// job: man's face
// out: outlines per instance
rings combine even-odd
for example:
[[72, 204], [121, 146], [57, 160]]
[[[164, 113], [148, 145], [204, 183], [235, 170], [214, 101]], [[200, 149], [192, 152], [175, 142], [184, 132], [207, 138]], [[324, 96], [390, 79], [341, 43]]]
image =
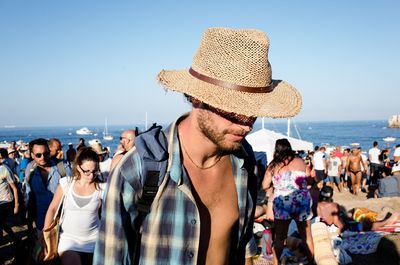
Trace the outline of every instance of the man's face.
[[50, 155], [51, 157], [55, 157], [57, 156], [60, 151], [61, 153], [62, 148], [60, 143], [56, 141], [54, 141], [51, 145], [50, 147], [49, 145], [50, 151]]
[[252, 129], [256, 118], [224, 112], [207, 105], [204, 107], [198, 109], [199, 113], [198, 118], [198, 125], [203, 134], [221, 150], [219, 151], [233, 151], [239, 149], [244, 138]]
[[32, 149], [32, 151], [31, 156], [36, 163], [36, 164], [40, 166], [44, 166], [47, 165], [50, 159], [50, 153], [48, 147], [43, 145], [34, 145]]
[[135, 140], [131, 139], [130, 135], [126, 133], [122, 133], [120, 137], [120, 143], [124, 149], [126, 151], [127, 151], [133, 146], [133, 142], [131, 142]]

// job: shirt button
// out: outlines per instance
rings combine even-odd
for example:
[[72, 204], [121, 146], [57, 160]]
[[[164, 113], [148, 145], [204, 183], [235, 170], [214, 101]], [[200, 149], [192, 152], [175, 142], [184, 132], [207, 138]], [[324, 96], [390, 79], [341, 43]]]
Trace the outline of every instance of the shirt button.
[[192, 219], [191, 222], [192, 225], [195, 225], [196, 223], [196, 219]]

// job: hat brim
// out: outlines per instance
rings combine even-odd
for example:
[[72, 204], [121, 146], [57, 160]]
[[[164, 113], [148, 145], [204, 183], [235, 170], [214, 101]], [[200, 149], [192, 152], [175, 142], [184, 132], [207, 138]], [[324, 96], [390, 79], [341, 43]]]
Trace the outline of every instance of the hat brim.
[[161, 85], [170, 90], [187, 94], [216, 108], [226, 111], [247, 116], [258, 117], [285, 118], [294, 116], [299, 113], [302, 105], [302, 99], [300, 93], [291, 85], [285, 81], [277, 80], [273, 80], [274, 90], [268, 93], [250, 93], [233, 90], [221, 87], [205, 82], [194, 77], [190, 74], [188, 70], [163, 70], [158, 74], [157, 79]]

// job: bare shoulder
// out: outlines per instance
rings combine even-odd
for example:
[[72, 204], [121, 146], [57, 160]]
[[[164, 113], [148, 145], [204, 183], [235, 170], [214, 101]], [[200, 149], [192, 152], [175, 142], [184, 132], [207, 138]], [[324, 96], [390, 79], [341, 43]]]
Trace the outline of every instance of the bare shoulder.
[[306, 165], [304, 161], [304, 160], [298, 157], [297, 157], [293, 159], [290, 164], [290, 167], [295, 170], [305, 171], [306, 167]]

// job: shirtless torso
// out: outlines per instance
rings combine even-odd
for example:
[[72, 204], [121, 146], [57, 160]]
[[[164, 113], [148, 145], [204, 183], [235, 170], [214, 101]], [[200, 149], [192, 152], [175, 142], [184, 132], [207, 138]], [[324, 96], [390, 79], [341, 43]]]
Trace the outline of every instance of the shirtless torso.
[[341, 231], [344, 227], [344, 224], [340, 218], [339, 217], [340, 210], [338, 204], [333, 202], [329, 202], [321, 201], [323, 202], [318, 202], [317, 210], [317, 214], [322, 220], [322, 221], [328, 225], [332, 225], [332, 224], [336, 225]]
[[348, 173], [350, 174], [352, 185], [352, 190], [353, 194], [357, 195], [358, 193], [361, 182], [362, 172], [362, 165], [361, 167], [362, 162], [362, 158], [360, 152], [361, 151], [357, 149], [353, 149], [352, 153], [349, 156], [347, 160], [347, 164], [346, 168]]
[[238, 220], [239, 214], [237, 203], [232, 203], [237, 201], [237, 194], [230, 161], [229, 156], [224, 156], [216, 167], [206, 170], [201, 170], [188, 163], [183, 163], [188, 172], [191, 180], [195, 199], [199, 209], [201, 221], [201, 231], [198, 264], [218, 264], [223, 265], [228, 264], [231, 241], [231, 232]]
[[351, 173], [356, 174], [360, 172], [361, 172], [361, 167], [362, 159], [360, 154], [354, 155], [353, 154], [348, 157], [348, 165], [347, 170]]

